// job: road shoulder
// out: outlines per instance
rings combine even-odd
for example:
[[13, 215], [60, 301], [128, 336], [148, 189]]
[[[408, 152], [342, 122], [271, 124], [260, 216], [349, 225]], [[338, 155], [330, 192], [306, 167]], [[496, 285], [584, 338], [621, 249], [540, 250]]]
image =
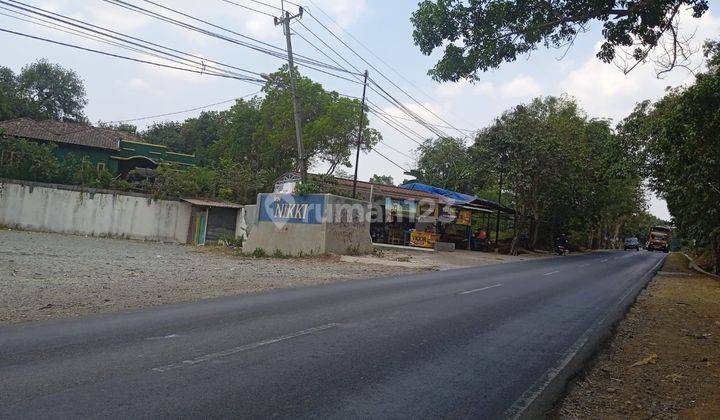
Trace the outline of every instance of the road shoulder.
[[720, 335], [720, 281], [690, 270], [683, 254], [671, 254], [661, 270], [639, 297], [624, 319], [620, 322], [614, 335], [603, 349], [569, 387], [566, 395], [558, 404], [551, 417], [558, 418], [638, 418], [663, 417], [720, 418]]

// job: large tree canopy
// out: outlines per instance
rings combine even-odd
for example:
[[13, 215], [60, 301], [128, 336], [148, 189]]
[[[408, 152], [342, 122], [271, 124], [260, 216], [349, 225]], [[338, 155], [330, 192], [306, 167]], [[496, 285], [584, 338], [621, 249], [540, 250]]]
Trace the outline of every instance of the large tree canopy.
[[62, 121], [75, 121], [82, 122], [86, 121], [83, 110], [87, 103], [85, 89], [82, 81], [74, 71], [65, 69], [58, 65], [50, 63], [46, 60], [39, 60], [38, 62], [25, 66], [17, 76], [10, 68], [0, 67], [0, 120], [24, 117], [28, 117], [36, 119], [52, 119]]
[[[720, 130], [720, 68], [712, 64], [708, 73], [698, 75], [694, 84], [688, 87], [671, 90], [666, 96], [656, 103], [644, 102], [623, 122], [621, 131], [638, 144], [644, 145], [647, 156], [647, 167], [651, 188], [667, 200], [668, 207], [681, 234], [687, 239], [693, 240], [697, 246], [706, 246], [713, 251], [715, 271], [720, 272], [720, 142], [717, 137]], [[720, 56], [714, 49], [708, 49], [710, 63], [717, 63]]]
[[512, 206], [518, 211], [516, 245], [520, 237], [527, 237], [527, 246], [532, 248], [540, 244], [550, 244], [559, 232], [572, 233], [576, 243], [592, 247], [612, 245], [605, 238], [619, 237], [626, 221], [632, 216], [642, 213], [644, 205], [636, 149], [614, 134], [607, 120], [589, 119], [572, 100], [550, 97], [535, 99], [530, 104], [520, 105], [504, 113], [490, 126], [479, 133], [470, 151], [475, 167], [491, 169], [498, 178], [501, 171], [504, 177], [504, 192], [511, 197]]
[[27, 102], [32, 116], [37, 119], [53, 119], [63, 121], [86, 121], [83, 111], [87, 103], [85, 89], [82, 81], [74, 71], [65, 69], [58, 65], [50, 63], [44, 59], [23, 68], [17, 79], [19, 95]]
[[482, 186], [480, 180], [476, 179], [477, 172], [467, 152], [467, 148], [462, 139], [447, 137], [446, 138], [432, 139], [427, 140], [417, 148], [418, 156], [414, 173], [421, 182], [439, 187], [456, 191], [471, 191], [475, 188]]
[[693, 17], [701, 17], [708, 8], [708, 0], [539, 0], [521, 1], [499, 0], [423, 0], [411, 19], [415, 29], [413, 35], [415, 42], [427, 56], [437, 48], [445, 46], [443, 56], [429, 73], [439, 81], [456, 81], [464, 78], [477, 80], [478, 72], [498, 67], [504, 62], [514, 61], [518, 56], [534, 50], [540, 46], [560, 48], [571, 44], [579, 33], [584, 32], [591, 21], [603, 22], [602, 33], [604, 40], [597, 57], [605, 62], [614, 61], [618, 48], [628, 48], [635, 62], [646, 59], [650, 51], [660, 44], [664, 35], [669, 35], [672, 45], [668, 50], [669, 57], [661, 61], [666, 70], [678, 64], [677, 57], [687, 52], [682, 50], [682, 39], [678, 33], [678, 15], [682, 8], [691, 8]]

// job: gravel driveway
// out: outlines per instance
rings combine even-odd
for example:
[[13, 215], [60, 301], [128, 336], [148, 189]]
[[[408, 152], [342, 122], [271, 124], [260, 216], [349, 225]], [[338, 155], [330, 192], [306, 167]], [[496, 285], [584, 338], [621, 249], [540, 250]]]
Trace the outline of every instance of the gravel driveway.
[[256, 259], [227, 255], [207, 249], [188, 246], [8, 230], [0, 230], [0, 323], [26, 322], [143, 307], [275, 289], [382, 276], [398, 273], [417, 272], [414, 268], [340, 262], [338, 258], [330, 257], [306, 259]]

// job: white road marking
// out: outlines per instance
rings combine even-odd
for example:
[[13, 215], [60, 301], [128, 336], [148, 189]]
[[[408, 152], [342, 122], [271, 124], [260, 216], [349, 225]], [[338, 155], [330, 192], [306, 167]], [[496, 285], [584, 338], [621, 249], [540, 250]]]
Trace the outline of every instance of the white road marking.
[[585, 263], [587, 264], [583, 264], [578, 267], [587, 267], [591, 265], [590, 263]]
[[458, 295], [463, 295], [478, 292], [494, 288], [502, 286], [502, 284], [496, 284], [494, 285], [476, 289], [469, 290], [467, 291], [459, 292]]
[[186, 360], [168, 365], [152, 368], [153, 371], [160, 372], [164, 372], [183, 367], [191, 366], [216, 359], [222, 358], [253, 349], [303, 336], [316, 333], [333, 328], [337, 327], [341, 324], [332, 323], [315, 327], [289, 334], [233, 348], [218, 352], [206, 354], [192, 359]]
[[547, 276], [555, 274], [561, 271], [557, 270], [555, 271], [554, 271], [547, 273], [543, 274], [543, 276]]
[[150, 337], [146, 339], [148, 340], [153, 340], [170, 339], [180, 337], [180, 335], [176, 334], [169, 334], [169, 335], [157, 337]]
[[609, 259], [605, 259], [601, 260], [601, 262], [607, 262], [608, 260]]

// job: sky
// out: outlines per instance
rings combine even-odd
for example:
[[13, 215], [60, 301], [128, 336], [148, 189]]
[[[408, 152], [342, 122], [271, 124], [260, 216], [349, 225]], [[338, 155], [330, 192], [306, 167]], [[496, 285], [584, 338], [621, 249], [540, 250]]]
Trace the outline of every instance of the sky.
[[[438, 83], [426, 75], [439, 55], [424, 56], [413, 43], [410, 16], [417, 7], [417, 0], [294, 0], [302, 4], [330, 30], [378, 70], [372, 69], [307, 14], [300, 23], [293, 23], [293, 48], [295, 53], [330, 62], [300, 36], [322, 48], [345, 67], [346, 63], [326, 49], [312, 34], [316, 34], [359, 70], [370, 69], [370, 76], [413, 111], [435, 124], [450, 125], [460, 130], [442, 128], [447, 134], [468, 136], [466, 142], [471, 142], [471, 132], [488, 125], [505, 110], [541, 95], [568, 95], [575, 98], [590, 117], [607, 118], [617, 122], [630, 113], [638, 101], [661, 98], [667, 87], [691, 83], [694, 75], [681, 68], [659, 80], [652, 64], [642, 65], [626, 76], [614, 65], [601, 62], [594, 57], [602, 39], [599, 25], [593, 25], [567, 50], [539, 49], [524, 57], [483, 74], [476, 82]], [[256, 93], [260, 87], [243, 81], [196, 74], [108, 57], [0, 32], [1, 65], [18, 71], [25, 65], [43, 58], [76, 71], [85, 82], [88, 102], [86, 114], [92, 122], [126, 120], [190, 109]], [[103, 0], [23, 0], [28, 4], [123, 33], [192, 53], [198, 56], [265, 74], [273, 72], [285, 63], [281, 58], [265, 55], [251, 49], [181, 28], [124, 9]], [[162, 4], [247, 36], [284, 48], [285, 40], [280, 27], [276, 27], [271, 16], [280, 12], [263, 4], [280, 5], [280, 0], [173, 0], [156, 0]], [[369, 123], [383, 134], [383, 142], [375, 148], [393, 163], [374, 152], [360, 156], [359, 179], [367, 180], [374, 174], [390, 174], [397, 183], [404, 179], [403, 170], [413, 166], [415, 144], [371, 114]], [[0, 28], [12, 30], [101, 50], [140, 58], [139, 54], [11, 18], [6, 10], [0, 10]], [[710, 10], [700, 19], [694, 19], [684, 12], [681, 22], [684, 33], [692, 36], [692, 43], [699, 47], [703, 40], [720, 35], [720, 0], [710, 0]], [[308, 68], [300, 68], [302, 73], [330, 89], [350, 96], [361, 96], [363, 87], [358, 83], [332, 77]], [[648, 193], [651, 214], [669, 220], [668, 209], [662, 200]], [[389, 114], [405, 117], [396, 107], [369, 90], [368, 99]], [[133, 123], [143, 128], [157, 121], [180, 120], [199, 115], [199, 110], [169, 117], [143, 120]], [[402, 121], [423, 136], [432, 135], [414, 122]], [[160, 11], [145, 1], [128, 0], [127, 2]], [[231, 103], [205, 108], [219, 110], [228, 108]], [[701, 64], [701, 53], [694, 57], [694, 64]]]

